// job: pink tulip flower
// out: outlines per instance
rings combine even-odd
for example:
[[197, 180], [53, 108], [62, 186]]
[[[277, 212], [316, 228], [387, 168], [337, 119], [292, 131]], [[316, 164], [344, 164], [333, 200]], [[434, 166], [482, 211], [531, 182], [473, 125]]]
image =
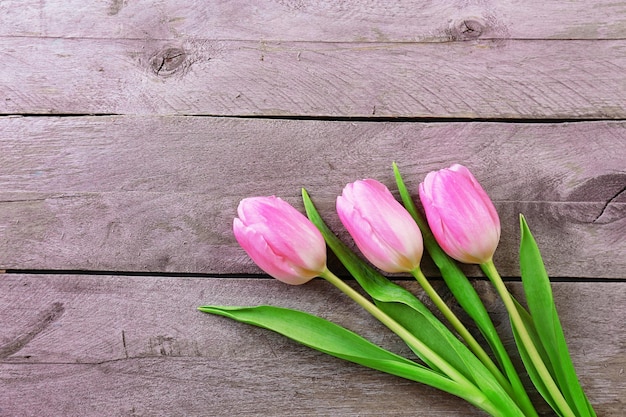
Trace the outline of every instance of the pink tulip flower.
[[384, 185], [374, 179], [366, 179], [346, 185], [341, 196], [337, 198], [336, 207], [340, 220], [353, 238], [356, 244], [365, 257], [373, 264], [380, 269], [387, 272], [410, 272], [419, 267], [423, 251], [423, 242], [419, 228], [411, 216]]
[[233, 227], [234, 234], [238, 242], [256, 264], [264, 271], [273, 277], [288, 284], [297, 285], [306, 283], [326, 270], [326, 248], [324, 240], [318, 229], [302, 214], [286, 202], [276, 196], [247, 198], [241, 201], [238, 207], [238, 218], [234, 218]]
[[468, 169], [462, 165], [456, 164], [449, 168], [429, 173], [419, 187], [419, 196], [425, 211], [428, 223], [438, 243], [447, 254], [460, 262], [474, 264], [481, 264], [491, 261], [500, 238], [500, 222], [496, 210], [487, 194]]

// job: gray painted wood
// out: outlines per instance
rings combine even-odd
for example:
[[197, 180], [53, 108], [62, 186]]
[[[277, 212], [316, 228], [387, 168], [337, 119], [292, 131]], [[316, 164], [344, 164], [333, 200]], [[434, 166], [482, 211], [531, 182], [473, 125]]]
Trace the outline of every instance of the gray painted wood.
[[[626, 77], [626, 4], [622, 2], [520, 1], [266, 1], [125, 1], [0, 0], [0, 114], [47, 117], [0, 117], [0, 269], [204, 272], [215, 276], [208, 279], [75, 275], [0, 275], [0, 415], [201, 415], [354, 416], [358, 415], [481, 416], [460, 401], [427, 388], [325, 357], [270, 333], [195, 312], [197, 304], [278, 304], [318, 313], [365, 332], [377, 342], [403, 353], [407, 350], [321, 280], [294, 289], [269, 279], [228, 279], [222, 275], [260, 272], [234, 242], [230, 228], [238, 200], [249, 195], [278, 194], [299, 207], [299, 187], [306, 186], [331, 226], [346, 238], [333, 214], [333, 201], [345, 183], [371, 175], [392, 186], [391, 161], [398, 161], [413, 191], [427, 172], [458, 161], [470, 166], [497, 204], [505, 231], [495, 259], [503, 275], [517, 276], [517, 214], [525, 213], [542, 249], [550, 275], [577, 281], [553, 285], [575, 364], [600, 416], [622, 416], [624, 408], [624, 327], [626, 228]], [[425, 121], [458, 118], [500, 119], [507, 123], [380, 123], [396, 117]], [[475, 282], [503, 331], [507, 322], [486, 282]], [[600, 119], [596, 122], [527, 124], [524, 119]], [[71, 115], [118, 114], [114, 117], [50, 117]], [[425, 259], [424, 269], [431, 277], [437, 273]], [[271, 117], [324, 120], [267, 120]], [[253, 116], [257, 119], [204, 116]]]
[[118, 0], [91, 2], [59, 0], [3, 0], [0, 4], [0, 36], [128, 38], [178, 39], [182, 37], [213, 39], [349, 42], [438, 42], [453, 40], [490, 39], [623, 39], [626, 32], [626, 7], [622, 1], [594, 0], [592, 8], [587, 2], [561, 0], [548, 2], [533, 0], [522, 2], [510, 0], [496, 1], [471, 1], [447, 0], [432, 2], [408, 0], [389, 2], [379, 0], [357, 1], [311, 1], [289, 0], [251, 2], [239, 0], [205, 2], [194, 0], [169, 0], [156, 2], [145, 0]]
[[[542, 248], [549, 272], [554, 276], [622, 278], [626, 265], [620, 253], [625, 253], [626, 124], [622, 122], [600, 122], [565, 124], [455, 123], [431, 124], [261, 120], [171, 117], [96, 117], [56, 118], [0, 118], [2, 152], [0, 170], [0, 269], [73, 269], [223, 273], [260, 272], [234, 240], [231, 229], [239, 199], [254, 195], [279, 195], [301, 208], [300, 189], [305, 186], [334, 230], [350, 241], [334, 214], [334, 201], [346, 183], [366, 177], [376, 178], [395, 189], [390, 162], [397, 160], [414, 195], [427, 172], [461, 162], [471, 169], [495, 201], [502, 218], [503, 236], [496, 260], [504, 275], [517, 276], [518, 214], [524, 212]], [[429, 263], [424, 264], [428, 274], [436, 273]], [[468, 270], [472, 275], [481, 274], [475, 269]]]
[[[414, 383], [379, 373], [317, 353], [270, 332], [195, 311], [196, 306], [205, 304], [238, 305], [274, 304], [318, 314], [343, 325], [398, 353], [409, 354], [406, 348], [361, 309], [321, 279], [295, 288], [273, 280], [41, 275], [3, 275], [0, 280], [3, 301], [0, 307], [0, 393], [2, 415], [267, 415], [286, 416], [323, 415], [474, 416], [483, 415], [459, 400]], [[624, 341], [626, 287], [620, 283], [554, 283], [554, 293], [576, 367], [599, 416], [620, 416], [626, 399]], [[488, 306], [505, 338], [507, 325], [503, 310], [485, 281], [476, 283], [486, 297]], [[417, 293], [416, 283], [408, 281], [401, 283]], [[519, 284], [510, 284], [512, 289], [519, 293]]]
[[571, 118], [624, 118], [626, 114], [626, 79], [623, 75], [626, 67], [626, 42], [619, 40], [596, 41], [534, 41], [530, 40], [436, 43], [352, 43], [207, 40], [183, 38], [176, 41], [147, 39], [111, 39], [0, 37], [4, 68], [0, 82], [0, 114], [158, 114], [264, 116], [495, 118]]

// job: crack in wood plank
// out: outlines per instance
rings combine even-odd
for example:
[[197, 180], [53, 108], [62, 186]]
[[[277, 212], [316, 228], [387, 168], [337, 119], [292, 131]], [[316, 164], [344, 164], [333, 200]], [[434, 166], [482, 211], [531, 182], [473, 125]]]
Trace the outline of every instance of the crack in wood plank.
[[18, 352], [22, 349], [39, 334], [45, 330], [50, 325], [61, 317], [65, 310], [63, 303], [55, 302], [48, 308], [42, 311], [39, 315], [36, 322], [30, 326], [30, 330], [24, 333], [8, 343], [0, 347], [0, 359], [5, 359]]
[[[61, 195], [49, 195], [42, 197], [30, 197], [20, 198], [14, 199], [0, 200], [0, 203], [16, 203], [33, 202], [37, 202], [53, 200], [62, 199], [70, 199], [80, 197], [82, 197], [78, 194], [63, 194]], [[85, 193], [88, 194], [90, 193]]]
[[607, 201], [596, 218], [591, 222], [594, 223], [604, 223], [601, 220], [607, 210], [611, 204], [615, 202], [618, 198], [619, 197], [626, 192], [626, 186], [625, 186], [621, 189]]
[[128, 359], [129, 357], [126, 341], [125, 332], [123, 329], [121, 332], [123, 348], [124, 348], [125, 358]]

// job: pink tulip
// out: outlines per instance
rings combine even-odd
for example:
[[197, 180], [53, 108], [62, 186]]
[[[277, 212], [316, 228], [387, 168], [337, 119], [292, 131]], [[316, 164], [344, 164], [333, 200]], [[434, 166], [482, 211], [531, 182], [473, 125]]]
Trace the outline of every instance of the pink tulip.
[[239, 218], [235, 218], [233, 224], [234, 234], [238, 242], [258, 266], [267, 273], [277, 279], [291, 285], [298, 285], [306, 283], [326, 270], [326, 248], [324, 240], [318, 229], [302, 214], [293, 207], [279, 198], [272, 196], [247, 198], [241, 201], [238, 207]]
[[467, 168], [456, 163], [449, 168], [429, 173], [419, 187], [419, 195], [426, 214], [428, 223], [438, 243], [447, 254], [458, 261], [466, 263], [479, 264], [491, 261], [499, 241], [500, 235], [500, 221], [494, 206], [487, 194]]
[[337, 198], [336, 207], [340, 220], [351, 235], [359, 249], [370, 262], [380, 269], [387, 272], [410, 272], [419, 267], [423, 251], [423, 245], [421, 233], [417, 225], [411, 216], [384, 185], [372, 179], [368, 179], [348, 184], [344, 189], [342, 195]]

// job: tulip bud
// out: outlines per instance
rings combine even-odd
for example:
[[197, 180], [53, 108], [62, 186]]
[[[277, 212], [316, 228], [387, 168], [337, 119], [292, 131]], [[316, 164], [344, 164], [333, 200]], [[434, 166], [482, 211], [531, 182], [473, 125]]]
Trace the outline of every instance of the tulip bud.
[[239, 218], [234, 218], [233, 229], [237, 241], [259, 267], [273, 277], [288, 284], [297, 285], [306, 283], [326, 270], [326, 248], [324, 240], [318, 229], [302, 214], [293, 207], [279, 198], [273, 196], [247, 198], [241, 201], [238, 207]]
[[419, 187], [420, 199], [424, 208], [428, 223], [438, 243], [449, 256], [461, 262], [475, 264], [480, 264], [491, 261], [499, 241], [500, 235], [500, 221], [494, 206], [487, 194], [467, 168], [456, 163], [449, 168], [429, 173]]
[[351, 235], [359, 249], [370, 262], [380, 269], [387, 272], [410, 272], [419, 266], [423, 252], [423, 245], [421, 233], [417, 225], [411, 216], [384, 185], [372, 179], [368, 179], [348, 184], [344, 189], [342, 195], [337, 198], [336, 207], [341, 222]]

